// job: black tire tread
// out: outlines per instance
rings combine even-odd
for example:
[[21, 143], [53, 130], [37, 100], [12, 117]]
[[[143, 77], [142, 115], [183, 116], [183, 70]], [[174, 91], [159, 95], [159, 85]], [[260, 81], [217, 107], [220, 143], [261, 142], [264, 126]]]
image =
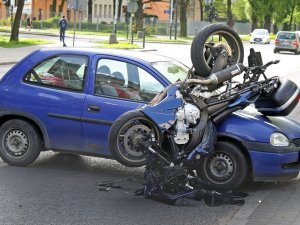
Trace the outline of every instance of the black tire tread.
[[122, 127], [128, 120], [137, 118], [141, 117], [145, 117], [145, 115], [139, 110], [132, 110], [125, 113], [118, 118], [113, 124], [110, 130], [109, 135], [109, 148], [114, 158], [115, 159], [120, 163], [125, 166], [132, 167], [137, 167], [144, 166], [146, 163], [146, 158], [142, 161], [138, 162], [134, 162], [126, 160], [122, 155], [118, 149], [117, 136], [119, 135], [119, 131]]
[[[32, 163], [36, 160], [40, 153], [43, 148], [43, 143], [42, 138], [39, 131], [36, 127], [35, 125], [31, 124], [31, 123], [21, 119], [13, 119], [5, 122], [0, 128], [0, 155], [3, 160], [4, 161], [9, 164], [15, 166], [26, 166]], [[19, 129], [24, 130], [31, 140], [31, 148], [24, 156], [24, 157], [16, 159], [10, 157], [6, 155], [3, 144], [3, 135], [6, 131], [11, 129], [12, 127], [15, 128]]]
[[227, 141], [220, 141], [216, 144], [215, 149], [212, 153], [213, 154], [217, 152], [226, 152], [228, 155], [228, 151], [230, 151], [230, 153], [236, 157], [236, 161], [240, 163], [236, 165], [235, 175], [231, 178], [229, 182], [220, 184], [221, 183], [213, 183], [207, 176], [205, 171], [205, 163], [208, 159], [207, 157], [203, 160], [201, 166], [200, 170], [200, 174], [199, 174], [202, 179], [208, 183], [208, 187], [213, 189], [216, 190], [225, 191], [232, 190], [237, 188], [246, 180], [248, 173], [248, 166], [246, 158], [244, 154], [240, 148], [234, 144], [231, 143]]
[[211, 34], [216, 32], [219, 31], [226, 31], [232, 34], [235, 38], [240, 48], [240, 58], [239, 63], [243, 63], [244, 54], [243, 45], [243, 44], [239, 36], [234, 30], [227, 26], [222, 24], [212, 24], [207, 26], [206, 26], [202, 29], [199, 32], [195, 37], [192, 43], [191, 48], [191, 57], [192, 63], [196, 71], [197, 75], [198, 75], [202, 77], [207, 77], [209, 76], [211, 72], [211, 68], [208, 68], [206, 64], [205, 59], [202, 53], [207, 39]]

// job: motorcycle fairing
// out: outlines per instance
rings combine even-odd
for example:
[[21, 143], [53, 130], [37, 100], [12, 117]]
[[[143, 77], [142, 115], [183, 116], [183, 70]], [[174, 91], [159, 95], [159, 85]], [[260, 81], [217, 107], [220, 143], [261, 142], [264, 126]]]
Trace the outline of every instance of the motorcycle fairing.
[[176, 114], [176, 109], [180, 108], [183, 104], [183, 100], [181, 98], [177, 98], [176, 96], [176, 92], [179, 88], [179, 86], [173, 85], [171, 85], [168, 89], [166, 95], [166, 97], [159, 102], [153, 105], [148, 105], [140, 109], [146, 115], [153, 120], [160, 130], [162, 132], [168, 129], [175, 123], [176, 119], [175, 112]]

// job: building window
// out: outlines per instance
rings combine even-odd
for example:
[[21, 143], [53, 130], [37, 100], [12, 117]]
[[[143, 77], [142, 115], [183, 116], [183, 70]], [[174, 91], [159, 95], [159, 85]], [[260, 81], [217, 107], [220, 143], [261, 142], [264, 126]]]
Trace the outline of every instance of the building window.
[[112, 5], [109, 5], [109, 9], [108, 16], [110, 19], [112, 16]]
[[101, 19], [102, 15], [102, 4], [99, 4], [99, 16]]
[[108, 17], [107, 16], [107, 5], [104, 5], [104, 18]]
[[94, 18], [97, 17], [97, 11], [98, 7], [96, 3], [94, 6]]

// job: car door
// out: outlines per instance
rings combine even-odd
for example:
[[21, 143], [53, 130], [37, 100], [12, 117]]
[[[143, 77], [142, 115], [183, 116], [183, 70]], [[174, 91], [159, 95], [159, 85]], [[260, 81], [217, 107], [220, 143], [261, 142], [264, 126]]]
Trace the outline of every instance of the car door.
[[140, 107], [152, 99], [156, 94], [156, 93], [164, 89], [163, 81], [155, 74], [155, 72], [146, 66], [138, 63], [134, 61], [114, 56], [101, 55], [93, 59], [92, 65], [93, 69], [91, 77], [93, 77], [93, 81], [89, 83], [89, 92], [86, 98], [83, 106], [82, 123], [85, 141], [85, 149], [90, 152], [103, 155], [106, 155], [110, 154], [108, 147], [108, 136], [111, 125], [119, 116], [128, 111]]
[[22, 111], [29, 112], [43, 124], [47, 131], [50, 143], [50, 148], [54, 150], [65, 150], [80, 151], [83, 146], [83, 135], [81, 123], [82, 109], [85, 97], [84, 88], [86, 77], [88, 61], [88, 57], [80, 55], [60, 55], [48, 58], [32, 68], [23, 78], [23, 82], [24, 88], [20, 89], [21, 93], [16, 89], [16, 95], [21, 96], [24, 100], [22, 107]]

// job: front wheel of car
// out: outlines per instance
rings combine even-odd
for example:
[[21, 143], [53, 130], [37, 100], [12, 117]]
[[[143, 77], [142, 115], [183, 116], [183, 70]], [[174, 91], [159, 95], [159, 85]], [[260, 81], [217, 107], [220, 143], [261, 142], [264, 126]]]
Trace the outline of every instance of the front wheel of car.
[[231, 190], [236, 188], [242, 184], [245, 180], [247, 176], [248, 172], [248, 166], [246, 158], [240, 148], [229, 142], [221, 141], [216, 144], [215, 149], [210, 155], [204, 158], [201, 164], [199, 172], [202, 179], [208, 183], [209, 188], [216, 190]]
[[43, 147], [43, 142], [40, 134], [38, 130], [35, 126], [28, 122], [24, 120], [18, 119], [13, 119], [4, 123], [0, 128], [0, 155], [3, 160], [7, 163], [14, 166], [26, 166], [34, 162], [39, 155], [41, 150]]

